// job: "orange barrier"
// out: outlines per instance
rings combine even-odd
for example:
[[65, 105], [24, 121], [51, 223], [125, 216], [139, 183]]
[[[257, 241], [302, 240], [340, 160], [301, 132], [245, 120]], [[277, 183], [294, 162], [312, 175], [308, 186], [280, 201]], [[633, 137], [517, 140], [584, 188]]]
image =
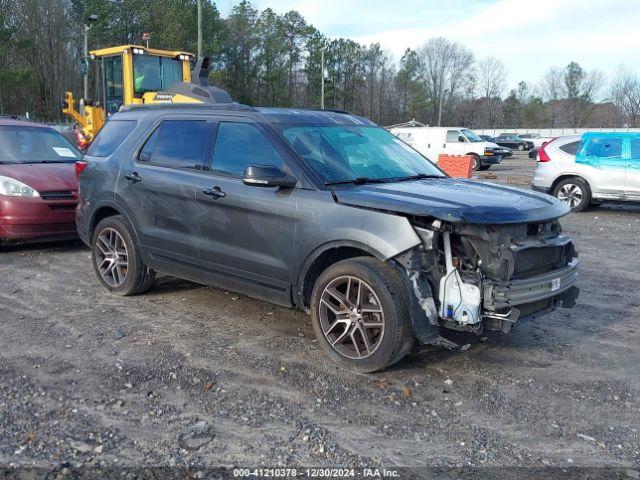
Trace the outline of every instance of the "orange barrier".
[[462, 156], [441, 154], [438, 158], [438, 166], [452, 177], [459, 178], [471, 178], [472, 174], [473, 158], [470, 156]]

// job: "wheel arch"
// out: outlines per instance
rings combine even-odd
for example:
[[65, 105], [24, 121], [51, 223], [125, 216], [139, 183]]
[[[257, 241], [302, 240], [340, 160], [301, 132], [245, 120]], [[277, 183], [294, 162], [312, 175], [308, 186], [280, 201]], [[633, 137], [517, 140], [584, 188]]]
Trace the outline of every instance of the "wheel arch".
[[332, 265], [340, 261], [352, 258], [364, 256], [373, 257], [378, 259], [383, 262], [386, 260], [385, 256], [380, 252], [363, 243], [352, 241], [333, 241], [320, 246], [310, 253], [302, 264], [298, 276], [296, 288], [294, 294], [294, 303], [299, 306], [304, 308], [308, 308], [310, 304], [311, 293], [316, 281], [322, 272]]
[[139, 240], [137, 232], [133, 225], [129, 216], [124, 210], [114, 203], [110, 202], [105, 202], [95, 209], [91, 217], [89, 224], [89, 239], [92, 238], [96, 227], [100, 221], [112, 216], [121, 215], [130, 226], [134, 236], [134, 240], [139, 244]]
[[593, 189], [591, 183], [588, 178], [583, 175], [575, 173], [567, 173], [561, 175], [554, 179], [549, 190], [550, 193], [553, 194], [558, 184], [563, 181], [569, 179], [573, 178], [577, 178], [585, 182], [591, 193], [593, 193]]

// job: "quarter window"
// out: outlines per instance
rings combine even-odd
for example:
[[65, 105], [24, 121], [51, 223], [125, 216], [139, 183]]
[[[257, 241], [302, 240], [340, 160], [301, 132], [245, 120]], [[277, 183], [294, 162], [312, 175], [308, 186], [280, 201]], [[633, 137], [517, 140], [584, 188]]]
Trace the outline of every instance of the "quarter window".
[[134, 120], [108, 120], [89, 147], [87, 154], [92, 156], [105, 157], [110, 156], [117, 148], [128, 136], [133, 130], [137, 122]]
[[211, 124], [204, 120], [165, 120], [161, 124], [146, 142], [139, 155], [138, 160], [162, 167], [194, 169], [201, 167], [205, 147], [211, 134]]
[[631, 159], [636, 160], [640, 160], [640, 139], [631, 139], [630, 143], [631, 155]]
[[242, 176], [247, 166], [273, 166], [283, 169], [283, 159], [259, 129], [249, 123], [222, 122], [219, 126], [213, 157], [213, 170], [237, 176]]
[[568, 143], [559, 147], [560, 149], [561, 150], [568, 154], [572, 155], [576, 155], [578, 148], [579, 141], [575, 141], [575, 142]]

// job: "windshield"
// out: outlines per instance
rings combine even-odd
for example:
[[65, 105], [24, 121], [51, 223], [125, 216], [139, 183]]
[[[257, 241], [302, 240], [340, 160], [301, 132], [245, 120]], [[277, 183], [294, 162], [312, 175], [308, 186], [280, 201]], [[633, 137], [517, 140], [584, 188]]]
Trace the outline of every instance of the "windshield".
[[470, 142], [481, 142], [484, 140], [483, 139], [479, 137], [476, 133], [471, 130], [467, 129], [462, 129], [462, 132], [465, 136]]
[[47, 128], [7, 125], [0, 127], [0, 164], [21, 163], [61, 163], [74, 162], [81, 158], [81, 154], [68, 140], [55, 130]]
[[327, 183], [350, 181], [355, 179], [378, 180], [391, 180], [423, 175], [442, 177], [446, 176], [428, 160], [390, 133], [379, 127], [362, 127], [347, 125], [317, 126], [285, 126], [282, 132], [284, 137], [313, 170]]
[[159, 91], [165, 89], [178, 82], [182, 82], [182, 62], [176, 59], [165, 57], [146, 55], [134, 55], [134, 90], [136, 94], [141, 94], [150, 91]]

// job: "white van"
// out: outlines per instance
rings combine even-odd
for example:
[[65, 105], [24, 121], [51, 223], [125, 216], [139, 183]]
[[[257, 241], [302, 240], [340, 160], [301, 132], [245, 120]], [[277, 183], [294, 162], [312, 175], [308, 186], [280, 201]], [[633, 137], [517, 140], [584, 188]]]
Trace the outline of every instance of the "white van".
[[391, 127], [389, 131], [430, 159], [433, 163], [437, 163], [440, 154], [455, 155], [470, 155], [474, 158], [473, 170], [488, 170], [490, 166], [501, 162], [501, 157], [494, 150], [500, 148], [496, 144], [482, 140], [479, 136], [470, 129], [454, 127]]

